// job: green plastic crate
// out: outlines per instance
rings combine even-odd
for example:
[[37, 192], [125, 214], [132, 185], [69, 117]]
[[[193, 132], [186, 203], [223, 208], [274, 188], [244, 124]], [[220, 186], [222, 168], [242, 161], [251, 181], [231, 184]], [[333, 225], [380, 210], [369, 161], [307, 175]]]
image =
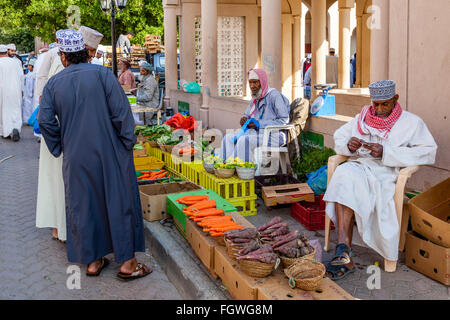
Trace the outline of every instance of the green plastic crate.
[[176, 199], [186, 196], [195, 195], [208, 195], [211, 201], [212, 199], [216, 200], [217, 206], [218, 209], [222, 209], [226, 212], [236, 212], [237, 209], [227, 201], [221, 197], [213, 191], [209, 190], [199, 190], [195, 191], [169, 195], [167, 197], [167, 213], [177, 220], [182, 227], [184, 232], [186, 231], [186, 218], [182, 210], [186, 206], [177, 202]]

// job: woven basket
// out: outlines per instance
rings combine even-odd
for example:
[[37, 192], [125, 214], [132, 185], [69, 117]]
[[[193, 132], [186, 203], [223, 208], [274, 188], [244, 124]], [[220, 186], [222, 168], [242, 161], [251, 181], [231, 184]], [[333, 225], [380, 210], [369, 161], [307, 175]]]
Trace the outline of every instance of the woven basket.
[[252, 277], [263, 278], [269, 276], [276, 267], [279, 262], [271, 264], [263, 263], [258, 261], [248, 260], [241, 259], [240, 261], [239, 259], [239, 264], [243, 272]]
[[210, 164], [203, 162], [203, 166], [205, 170], [209, 173], [214, 174], [214, 165], [216, 164], [212, 163], [214, 164]]
[[310, 254], [297, 258], [293, 258], [285, 257], [280, 255], [281, 263], [282, 261], [283, 268], [287, 268], [289, 267], [297, 261], [304, 259], [310, 260], [313, 261], [315, 256], [316, 250], [313, 246], [314, 251]]
[[254, 179], [256, 171], [256, 167], [254, 168], [245, 168], [237, 167], [236, 170], [238, 177], [243, 180], [250, 180]]
[[176, 145], [165, 145], [165, 151], [169, 153], [172, 153], [172, 151], [175, 146]]
[[152, 141], [148, 140], [148, 144], [149, 143], [151, 147], [155, 148], [159, 148], [159, 146], [157, 142], [156, 141]]
[[227, 253], [229, 257], [236, 260], [236, 259], [238, 256], [238, 251], [239, 251], [244, 248], [243, 247], [243, 246], [236, 245], [232, 243], [232, 242], [228, 240], [224, 240], [226, 248], [227, 248]]
[[316, 289], [320, 284], [324, 276], [326, 271], [325, 267], [322, 263], [316, 262], [306, 259], [301, 259], [297, 261], [288, 268], [284, 270], [285, 275], [289, 278], [289, 286], [292, 288], [296, 287], [300, 289], [308, 291], [312, 291]]
[[225, 179], [230, 178], [235, 174], [235, 169], [229, 169], [217, 168], [219, 169], [214, 169], [214, 171], [215, 175], [219, 178]]

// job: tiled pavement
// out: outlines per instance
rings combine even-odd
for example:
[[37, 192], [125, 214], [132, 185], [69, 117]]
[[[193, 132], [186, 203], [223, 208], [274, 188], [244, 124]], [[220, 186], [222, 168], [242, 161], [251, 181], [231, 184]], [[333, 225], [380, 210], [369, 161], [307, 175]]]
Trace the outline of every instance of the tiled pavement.
[[23, 127], [22, 138], [17, 144], [8, 139], [0, 138], [0, 160], [10, 155], [15, 157], [0, 163], [0, 299], [107, 299], [166, 299], [177, 300], [181, 297], [164, 272], [148, 252], [137, 254], [138, 260], [150, 265], [155, 271], [145, 278], [127, 283], [118, 280], [115, 275], [119, 268], [118, 264], [113, 261], [111, 265], [103, 271], [101, 276], [97, 278], [87, 278], [84, 274], [86, 267], [80, 265], [81, 273], [80, 290], [68, 290], [65, 283], [70, 275], [65, 272], [71, 264], [67, 261], [65, 245], [51, 239], [51, 229], [39, 229], [35, 227], [35, 213], [37, 189], [39, 145], [34, 138], [30, 127]]

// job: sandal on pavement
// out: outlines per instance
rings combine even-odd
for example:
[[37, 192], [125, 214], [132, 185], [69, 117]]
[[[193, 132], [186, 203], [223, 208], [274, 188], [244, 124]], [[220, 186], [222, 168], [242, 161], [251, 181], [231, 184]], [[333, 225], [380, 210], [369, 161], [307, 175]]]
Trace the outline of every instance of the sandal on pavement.
[[351, 261], [352, 251], [346, 244], [342, 243], [336, 246], [335, 253], [331, 261], [330, 260], [330, 265], [335, 266], [340, 266], [349, 264]]
[[107, 267], [108, 266], [110, 262], [107, 258], [103, 257], [102, 260], [102, 264], [98, 269], [97, 271], [93, 273], [86, 271], [86, 276], [92, 277], [96, 277], [99, 276], [103, 269]]
[[[129, 281], [147, 276], [148, 274], [152, 273], [153, 270], [149, 267], [144, 264], [138, 263], [138, 264], [134, 272], [130, 273], [118, 272], [117, 275], [120, 279], [127, 281]], [[148, 272], [146, 269], [147, 267], [149, 270]]]
[[332, 275], [331, 277], [326, 275], [324, 276], [329, 278], [334, 281], [339, 280], [343, 278], [349, 274], [355, 272], [356, 267], [355, 269], [354, 265], [352, 269], [351, 269], [346, 265], [335, 266], [335, 265], [328, 264], [327, 268], [326, 269], [326, 273], [330, 273]]

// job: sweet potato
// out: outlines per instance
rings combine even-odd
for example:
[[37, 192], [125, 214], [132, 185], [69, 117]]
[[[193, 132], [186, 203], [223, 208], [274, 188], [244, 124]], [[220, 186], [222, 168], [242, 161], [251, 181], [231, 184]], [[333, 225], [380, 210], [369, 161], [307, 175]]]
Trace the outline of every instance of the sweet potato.
[[282, 245], [276, 248], [273, 249], [275, 250], [279, 248], [298, 248], [301, 246], [299, 245], [301, 241], [302, 240], [296, 239], [294, 240], [293, 240]]
[[295, 248], [289, 248], [281, 247], [274, 250], [278, 253], [279, 253], [284, 256], [291, 258], [295, 258], [299, 256], [299, 249]]
[[274, 238], [273, 237], [282, 235], [290, 233], [289, 232], [289, 228], [284, 226], [280, 228], [275, 230], [275, 231], [270, 234], [269, 233], [269, 238], [270, 237]]
[[281, 223], [278, 223], [267, 228], [265, 231], [277, 229], [284, 226], [287, 227], [288, 227], [288, 223], [283, 222], [279, 222]]
[[252, 260], [259, 261], [259, 262], [271, 264], [276, 262], [277, 258], [277, 256], [275, 253], [271, 252], [270, 253], [266, 253], [258, 254], [251, 253], [247, 255], [241, 257], [237, 257], [238, 260]]
[[275, 248], [280, 246], [284, 244], [293, 240], [299, 239], [301, 236], [299, 231], [297, 230], [283, 236], [284, 237], [277, 242], [272, 246]]
[[253, 228], [243, 228], [245, 229], [241, 229], [239, 232], [235, 232], [230, 234], [226, 234], [227, 238], [233, 239], [234, 238], [248, 238], [252, 239], [257, 237], [258, 236], [258, 232], [257, 229]]
[[232, 242], [237, 244], [241, 244], [241, 243], [245, 245], [246, 244], [255, 240], [251, 239], [252, 238], [234, 238], [233, 237]]
[[261, 245], [257, 241], [253, 240], [252, 241], [246, 244], [243, 249], [238, 252], [238, 254], [242, 256], [247, 254], [253, 251], [255, 251], [259, 249]]
[[259, 227], [257, 230], [261, 232], [262, 231], [266, 230], [269, 227], [276, 224], [281, 222], [283, 220], [278, 216], [275, 217], [269, 222], [264, 225]]

